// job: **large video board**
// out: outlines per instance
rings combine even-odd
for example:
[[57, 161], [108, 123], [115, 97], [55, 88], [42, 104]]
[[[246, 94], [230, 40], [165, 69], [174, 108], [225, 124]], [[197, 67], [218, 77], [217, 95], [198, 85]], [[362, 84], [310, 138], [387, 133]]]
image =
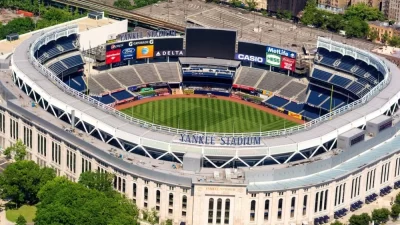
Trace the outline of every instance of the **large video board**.
[[230, 30], [209, 29], [203, 28], [186, 28], [186, 56], [191, 57], [208, 57], [224, 59], [234, 59], [235, 54], [236, 36], [236, 31]]
[[258, 44], [254, 43], [246, 42], [238, 42], [238, 53], [234, 55], [236, 60], [246, 61], [264, 64], [292, 71], [295, 71], [295, 68], [297, 53], [292, 51], [275, 47]]
[[162, 38], [142, 39], [119, 42], [106, 45], [106, 64], [117, 63], [128, 60], [142, 59], [158, 57], [173, 56], [184, 56], [183, 45], [183, 38], [179, 37], [168, 37], [166, 38]]

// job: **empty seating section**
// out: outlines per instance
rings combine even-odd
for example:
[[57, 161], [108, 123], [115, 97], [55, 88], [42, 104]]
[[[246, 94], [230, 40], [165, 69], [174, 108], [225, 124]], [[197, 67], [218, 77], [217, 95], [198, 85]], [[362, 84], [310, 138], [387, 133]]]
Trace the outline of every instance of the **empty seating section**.
[[271, 91], [273, 92], [279, 90], [285, 84], [289, 82], [293, 79], [295, 79], [289, 76], [288, 76], [273, 72], [268, 72], [263, 78], [257, 87], [258, 88], [265, 90]]
[[109, 71], [109, 73], [113, 75], [113, 77], [119, 81], [122, 84], [126, 86], [130, 86], [135, 85], [142, 84], [142, 82], [139, 77], [136, 73], [132, 68], [133, 67], [121, 67], [123, 68], [119, 68]]
[[242, 67], [238, 80], [235, 82], [238, 84], [255, 87], [254, 86], [257, 84], [263, 73], [264, 75], [265, 70], [253, 68], [246, 67]]
[[266, 101], [265, 102], [266, 104], [278, 107], [282, 107], [283, 106], [289, 102], [289, 100], [282, 98], [278, 96], [273, 96]]
[[361, 84], [357, 82], [352, 82], [354, 83], [351, 83], [349, 87], [347, 87], [348, 90], [356, 94], [360, 92], [363, 88], [364, 90], [364, 86]]
[[179, 73], [177, 67], [177, 63], [158, 63], [156, 64], [155, 64], [160, 75], [163, 81], [170, 82], [180, 82]]
[[109, 95], [105, 95], [100, 97], [94, 96], [91, 97], [105, 104], [110, 104], [115, 102], [116, 100], [111, 96]]
[[300, 102], [305, 102], [307, 97], [307, 89], [306, 89], [302, 91], [301, 91], [295, 99], [296, 100]]
[[351, 80], [344, 77], [338, 76], [339, 75], [334, 75], [330, 81], [332, 83], [338, 86], [345, 87], [352, 82], [351, 81]]
[[295, 102], [291, 102], [289, 103], [283, 107], [287, 110], [295, 113], [300, 113], [303, 109], [304, 108], [304, 104], [298, 104]]
[[326, 90], [322, 88], [314, 86], [315, 85], [310, 85], [309, 91], [310, 91], [307, 101], [307, 103], [312, 104], [310, 105], [318, 106], [326, 100], [330, 95], [329, 91]]
[[43, 46], [37, 51], [36, 55], [39, 61], [43, 63], [48, 60], [53, 58], [64, 53], [77, 49], [77, 47], [74, 43], [76, 39], [76, 35], [71, 35], [71, 36], [58, 39], [57, 41], [48, 43], [47, 45]]
[[320, 63], [324, 64], [328, 66], [333, 66], [336, 60], [340, 59], [343, 56], [339, 53], [335, 52], [330, 52], [330, 51], [323, 48], [319, 48], [318, 51], [319, 55], [322, 56]]
[[280, 92], [280, 94], [289, 98], [296, 96], [303, 90], [306, 89], [307, 86], [301, 83], [293, 81], [291, 81], [290, 83], [283, 88]]
[[327, 81], [328, 82], [332, 76], [332, 74], [326, 71], [321, 70], [316, 68], [315, 67], [312, 74], [312, 78], [313, 77], [320, 80], [325, 81]]
[[127, 99], [133, 97], [133, 95], [128, 92], [129, 91], [123, 90], [121, 91], [115, 92], [111, 94], [114, 98], [118, 100], [122, 100]]
[[338, 64], [338, 68], [348, 72], [351, 73], [351, 69], [355, 64], [356, 66], [357, 61], [353, 58], [349, 56], [343, 56], [341, 59], [341, 61], [339, 65]]
[[54, 72], [55, 74], [59, 75], [68, 70], [75, 67], [84, 65], [84, 63], [80, 54], [76, 55], [75, 55], [59, 60], [61, 61], [57, 61], [49, 66], [48, 68]]
[[308, 105], [304, 105], [303, 111], [300, 113], [305, 117], [311, 119], [315, 119], [319, 117], [321, 115], [325, 114], [325, 112], [320, 109], [312, 107]]
[[139, 74], [139, 75], [143, 80], [145, 83], [149, 83], [160, 82], [160, 80], [156, 72], [153, 64], [138, 64], [140, 65], [135, 65], [134, 67]]
[[82, 91], [86, 90], [86, 85], [84, 80], [82, 76], [80, 75], [78, 76], [69, 76], [64, 78], [63, 81], [72, 88], [78, 91]]
[[[93, 78], [94, 79], [99, 83], [106, 89], [110, 91], [112, 91], [121, 88], [121, 85], [111, 77], [108, 73], [109, 72], [105, 72], [97, 75], [94, 75]], [[90, 87], [90, 83], [88, 86]]]
[[94, 80], [92, 76], [88, 78], [87, 86], [89, 90], [89, 93], [94, 94], [100, 94], [106, 91], [105, 90], [102, 86], [100, 86], [96, 80]]
[[334, 110], [335, 109], [341, 106], [346, 103], [347, 103], [346, 99], [342, 95], [334, 94], [331, 101], [331, 97], [329, 97], [327, 101], [324, 102], [321, 106], [321, 108], [326, 109], [328, 111]]

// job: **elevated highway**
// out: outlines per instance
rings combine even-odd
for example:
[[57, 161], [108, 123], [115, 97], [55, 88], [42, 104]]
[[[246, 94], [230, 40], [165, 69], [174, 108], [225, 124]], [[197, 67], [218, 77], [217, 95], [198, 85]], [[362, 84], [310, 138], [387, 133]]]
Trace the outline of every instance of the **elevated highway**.
[[96, 11], [103, 11], [108, 13], [109, 15], [130, 20], [130, 21], [134, 21], [156, 27], [171, 30], [175, 30], [179, 32], [185, 32], [185, 27], [174, 24], [164, 21], [152, 18], [135, 13], [128, 11], [120, 9], [91, 0], [53, 0], [53, 2], [72, 6], [84, 9]]

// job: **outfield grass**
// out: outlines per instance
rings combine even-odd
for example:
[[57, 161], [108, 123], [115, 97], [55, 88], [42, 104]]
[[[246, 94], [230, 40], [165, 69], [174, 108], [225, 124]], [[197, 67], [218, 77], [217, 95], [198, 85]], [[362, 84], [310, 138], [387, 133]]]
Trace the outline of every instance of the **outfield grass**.
[[35, 206], [32, 206], [24, 205], [17, 209], [7, 209], [6, 212], [6, 219], [12, 222], [16, 222], [16, 221], [19, 216], [20, 215], [24, 216], [27, 222], [32, 222], [35, 217], [36, 211], [37, 210]]
[[150, 102], [146, 103], [122, 110], [122, 112], [137, 118], [158, 124], [183, 129], [212, 132], [251, 132], [264, 131], [280, 129], [297, 125], [296, 123], [240, 103], [217, 99], [201, 98], [178, 98], [174, 99], [168, 99]]

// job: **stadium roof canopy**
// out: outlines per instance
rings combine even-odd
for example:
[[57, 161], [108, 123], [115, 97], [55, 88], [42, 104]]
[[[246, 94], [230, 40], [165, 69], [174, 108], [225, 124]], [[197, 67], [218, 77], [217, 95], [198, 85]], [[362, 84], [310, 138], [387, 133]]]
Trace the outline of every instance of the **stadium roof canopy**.
[[219, 66], [234, 67], [239, 67], [240, 63], [239, 61], [229, 60], [222, 59], [206, 58], [185, 57], [184, 57], [180, 57], [178, 61], [182, 64], [188, 64], [207, 65]]

